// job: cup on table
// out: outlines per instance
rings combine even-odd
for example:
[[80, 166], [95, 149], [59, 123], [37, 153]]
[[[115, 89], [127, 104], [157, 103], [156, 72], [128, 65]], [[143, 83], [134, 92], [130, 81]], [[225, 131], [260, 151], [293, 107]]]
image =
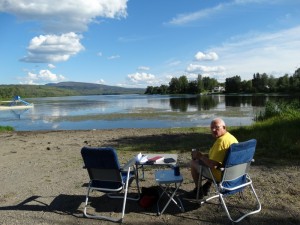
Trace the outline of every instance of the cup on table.
[[174, 168], [174, 176], [179, 176], [180, 174], [180, 167], [177, 165], [175, 165]]

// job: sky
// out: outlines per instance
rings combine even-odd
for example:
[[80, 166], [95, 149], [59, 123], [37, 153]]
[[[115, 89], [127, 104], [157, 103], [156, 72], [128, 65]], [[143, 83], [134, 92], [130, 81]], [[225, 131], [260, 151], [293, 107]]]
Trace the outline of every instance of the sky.
[[169, 83], [172, 78], [184, 75], [191, 81], [196, 79], [199, 74], [225, 82], [226, 78], [238, 75], [243, 80], [251, 80], [254, 73], [264, 73], [277, 77], [292, 75], [300, 65], [300, 0], [147, 0], [0, 0], [0, 84], [35, 84], [39, 85], [69, 81], [95, 83], [115, 86], [145, 88], [149, 86], [158, 86]]

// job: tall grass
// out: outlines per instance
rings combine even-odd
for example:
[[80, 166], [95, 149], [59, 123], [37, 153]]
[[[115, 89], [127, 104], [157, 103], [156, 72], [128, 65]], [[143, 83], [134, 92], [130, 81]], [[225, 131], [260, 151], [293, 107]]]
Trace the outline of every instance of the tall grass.
[[0, 132], [10, 131], [14, 131], [14, 128], [9, 126], [0, 126]]
[[285, 102], [281, 101], [279, 102], [269, 101], [267, 102], [265, 107], [265, 111], [259, 113], [259, 115], [256, 115], [255, 120], [258, 121], [262, 121], [266, 120], [270, 118], [277, 117], [295, 117], [299, 116], [300, 104], [300, 102], [295, 100], [291, 102]]
[[256, 118], [257, 122], [251, 126], [235, 128], [232, 132], [238, 139], [240, 141], [245, 140], [250, 138], [254, 138], [258, 140], [256, 155], [263, 158], [272, 160], [276, 159], [280, 161], [280, 159], [295, 160], [300, 160], [300, 104], [297, 102], [285, 103], [279, 102], [277, 103], [273, 102], [269, 102], [266, 106], [265, 111]]

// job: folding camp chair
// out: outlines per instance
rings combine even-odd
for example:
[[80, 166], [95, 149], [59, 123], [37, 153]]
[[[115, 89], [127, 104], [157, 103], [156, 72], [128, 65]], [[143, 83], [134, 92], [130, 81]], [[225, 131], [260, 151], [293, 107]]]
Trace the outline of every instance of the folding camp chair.
[[[256, 147], [256, 139], [252, 139], [247, 141], [238, 143], [232, 144], [228, 150], [226, 157], [224, 161], [223, 166], [220, 170], [222, 171], [222, 178], [221, 182], [217, 182], [214, 178], [211, 169], [209, 169], [212, 180], [214, 185], [216, 189], [216, 195], [211, 196], [201, 202], [202, 205], [210, 200], [218, 197], [222, 205], [225, 210], [228, 217], [232, 222], [239, 222], [246, 217], [253, 214], [257, 213], [261, 211], [261, 204], [253, 186], [252, 181], [248, 173], [254, 155]], [[246, 187], [250, 187], [255, 197], [256, 201], [256, 208], [249, 212], [245, 213], [241, 216], [234, 220], [230, 214], [227, 206], [225, 201], [225, 197], [231, 195], [238, 193], [242, 193]], [[202, 181], [202, 177], [198, 180]]]
[[[126, 200], [128, 199], [137, 201], [140, 197], [140, 192], [139, 188], [138, 179], [136, 179], [135, 160], [134, 158], [132, 159], [121, 168], [119, 164], [118, 158], [115, 149], [108, 147], [92, 148], [94, 147], [82, 147], [81, 152], [84, 163], [84, 168], [86, 168], [88, 172], [90, 180], [87, 190], [84, 209], [84, 215], [89, 218], [94, 218], [103, 219], [116, 222], [122, 222], [125, 214]], [[113, 198], [123, 198], [123, 204], [121, 217], [111, 217], [102, 215], [88, 214], [87, 211], [88, 203], [90, 192], [96, 190], [105, 193], [108, 197]], [[136, 185], [138, 192], [136, 197], [127, 197], [128, 190], [131, 182], [134, 178], [136, 181]], [[122, 192], [122, 195], [118, 194]]]

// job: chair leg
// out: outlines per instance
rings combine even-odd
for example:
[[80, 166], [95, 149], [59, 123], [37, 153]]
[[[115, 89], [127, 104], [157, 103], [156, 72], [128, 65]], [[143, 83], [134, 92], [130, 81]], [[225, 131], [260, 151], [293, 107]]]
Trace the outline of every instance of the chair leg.
[[200, 189], [202, 188], [202, 166], [199, 166], [199, 173], [197, 187], [196, 200], [199, 200]]
[[124, 216], [120, 218], [115, 218], [107, 216], [99, 215], [95, 215], [87, 213], [87, 211], [89, 195], [91, 191], [91, 189], [89, 185], [88, 189], [85, 202], [84, 211], [84, 216], [88, 218], [98, 219], [102, 219], [114, 222], [122, 222], [122, 220]]
[[126, 183], [125, 184], [125, 188], [124, 193], [125, 191], [124, 196], [123, 204], [122, 213], [122, 217], [121, 217], [123, 220], [125, 213], [126, 203], [128, 190], [129, 178], [130, 170], [129, 168], [127, 175]]
[[256, 209], [250, 212], [246, 213], [240, 217], [234, 220], [231, 216], [227, 207], [224, 199], [222, 194], [220, 194], [220, 198], [222, 205], [225, 210], [228, 217], [231, 221], [235, 223], [239, 222], [245, 218], [246, 217], [253, 214], [257, 213], [261, 211], [261, 204], [256, 193], [252, 184], [250, 184], [250, 186], [251, 190], [254, 195], [256, 199], [257, 207]]

